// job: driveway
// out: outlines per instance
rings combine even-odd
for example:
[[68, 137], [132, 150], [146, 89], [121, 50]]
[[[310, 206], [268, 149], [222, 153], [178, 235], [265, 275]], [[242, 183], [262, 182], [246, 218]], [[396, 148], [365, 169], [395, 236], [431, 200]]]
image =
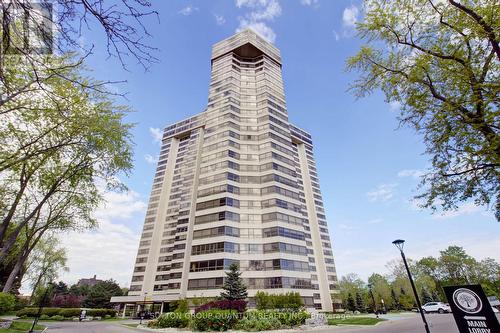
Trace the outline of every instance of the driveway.
[[139, 323], [132, 321], [105, 321], [83, 322], [71, 322], [44, 322], [40, 323], [48, 327], [47, 333], [116, 333], [124, 333], [145, 332], [145, 331], [136, 329], [120, 325], [123, 323]]

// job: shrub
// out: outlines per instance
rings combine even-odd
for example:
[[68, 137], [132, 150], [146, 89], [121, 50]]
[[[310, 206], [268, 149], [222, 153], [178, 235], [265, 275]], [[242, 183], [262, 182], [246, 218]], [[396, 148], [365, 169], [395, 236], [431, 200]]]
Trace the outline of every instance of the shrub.
[[300, 310], [304, 305], [303, 301], [298, 292], [290, 292], [282, 294], [270, 294], [266, 292], [258, 291], [254, 297], [256, 304], [257, 309], [261, 310], [268, 309], [286, 309], [296, 311]]
[[147, 327], [152, 328], [158, 328], [158, 321], [156, 320], [151, 320], [147, 323]]
[[40, 317], [40, 320], [48, 320], [50, 317], [48, 315], [44, 314], [43, 313]]
[[82, 311], [78, 308], [66, 308], [64, 309], [60, 309], [58, 315], [62, 316], [66, 318], [77, 317], [80, 315], [80, 311]]
[[234, 327], [238, 321], [239, 315], [237, 311], [233, 310], [228, 310], [213, 309], [199, 312], [193, 317], [192, 322], [192, 328], [196, 330], [203, 331], [225, 331]]
[[[67, 318], [80, 316], [81, 308], [43, 308], [41, 313], [50, 317], [58, 315]], [[116, 310], [110, 309], [88, 309], [86, 313], [87, 316], [97, 316], [104, 317], [107, 315], [114, 317], [116, 316]], [[16, 314], [19, 317], [35, 317], [38, 313], [38, 308], [24, 308], [24, 309], [17, 311]]]
[[66, 320], [64, 319], [66, 318], [61, 315], [53, 315], [55, 316], [51, 316], [50, 319], [53, 320], [57, 321], [61, 321]]
[[238, 312], [238, 313], [242, 313], [245, 312], [247, 303], [243, 300], [217, 300], [205, 304], [195, 309], [195, 314], [200, 312], [209, 310], [213, 309], [228, 310], [234, 310]]
[[8, 293], [0, 292], [0, 314], [1, 314], [14, 310], [14, 309], [16, 302], [16, 297], [13, 295]]
[[175, 312], [168, 312], [161, 315], [156, 319], [155, 327], [162, 328], [167, 328], [169, 327], [182, 328], [189, 326], [190, 314], [177, 311]]
[[305, 324], [305, 320], [311, 317], [311, 314], [306, 311], [301, 311], [299, 312], [278, 312], [279, 316], [278, 317], [279, 321], [284, 325], [289, 326], [297, 326]]
[[273, 311], [257, 310], [252, 311], [247, 311], [245, 314], [245, 318], [249, 320], [266, 321], [272, 318], [277, 320], [284, 326], [288, 326], [292, 327], [297, 326], [304, 324], [306, 319], [311, 317], [309, 312], [303, 311]]
[[24, 308], [28, 306], [28, 299], [19, 297], [16, 297], [16, 300], [14, 310], [17, 311]]
[[281, 329], [282, 325], [278, 318], [272, 317], [261, 319], [254, 317], [244, 317], [236, 326], [235, 328], [241, 330], [256, 332], [260, 331]]
[[179, 299], [181, 300], [174, 301], [170, 303], [169, 308], [170, 312], [174, 312], [185, 313], [189, 312], [189, 304], [187, 300], [185, 299]]

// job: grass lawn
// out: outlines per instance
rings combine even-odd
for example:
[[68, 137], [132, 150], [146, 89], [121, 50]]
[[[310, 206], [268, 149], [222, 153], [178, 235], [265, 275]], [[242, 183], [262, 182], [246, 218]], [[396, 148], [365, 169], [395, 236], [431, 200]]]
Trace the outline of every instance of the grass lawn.
[[[17, 321], [14, 321], [9, 329], [6, 329], [0, 328], [0, 333], [24, 333], [28, 332], [31, 328], [32, 324], [32, 322]], [[41, 325], [36, 325], [34, 330], [42, 330], [46, 327]]]
[[374, 325], [380, 322], [384, 321], [384, 319], [368, 317], [348, 317], [350, 318], [340, 319], [328, 319], [328, 325]]

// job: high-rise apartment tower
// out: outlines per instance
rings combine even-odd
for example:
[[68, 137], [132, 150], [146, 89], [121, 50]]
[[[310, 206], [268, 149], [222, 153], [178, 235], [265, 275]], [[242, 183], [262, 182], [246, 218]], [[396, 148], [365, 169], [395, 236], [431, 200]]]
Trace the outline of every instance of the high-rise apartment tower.
[[113, 298], [114, 302], [137, 304], [144, 302], [162, 304], [182, 298], [219, 296], [226, 272], [232, 262], [238, 263], [251, 298], [259, 289], [270, 293], [299, 292], [308, 307], [329, 311], [339, 306], [337, 279], [331, 245], [313, 153], [313, 146], [310, 134], [289, 123], [284, 94], [280, 51], [251, 30], [245, 30], [214, 45], [212, 51], [209, 96], [206, 111], [165, 128], [157, 167], [131, 282], [129, 296]]

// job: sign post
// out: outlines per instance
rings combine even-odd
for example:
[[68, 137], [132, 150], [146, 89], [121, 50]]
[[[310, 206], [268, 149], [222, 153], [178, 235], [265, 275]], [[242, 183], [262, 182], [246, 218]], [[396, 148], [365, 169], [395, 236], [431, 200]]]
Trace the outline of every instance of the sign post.
[[482, 288], [480, 285], [464, 285], [462, 286], [449, 286], [443, 288], [450, 305], [452, 312], [460, 333], [493, 333], [500, 332], [500, 325]]

